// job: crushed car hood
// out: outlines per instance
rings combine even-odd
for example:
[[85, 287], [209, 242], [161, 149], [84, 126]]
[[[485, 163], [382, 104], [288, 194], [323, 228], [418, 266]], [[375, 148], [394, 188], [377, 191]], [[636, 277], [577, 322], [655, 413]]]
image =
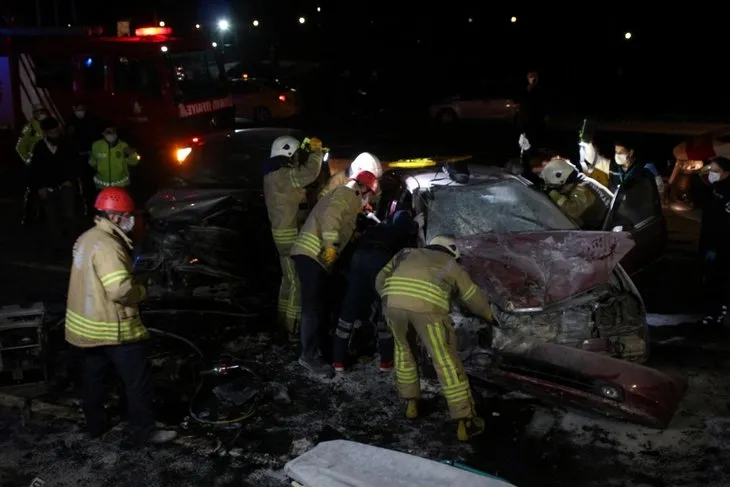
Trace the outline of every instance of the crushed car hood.
[[540, 310], [609, 281], [616, 265], [635, 245], [628, 232], [567, 231], [526, 232], [507, 234], [496, 234], [492, 233], [456, 238], [462, 250], [462, 263], [472, 278], [496, 304], [506, 311], [519, 311]]

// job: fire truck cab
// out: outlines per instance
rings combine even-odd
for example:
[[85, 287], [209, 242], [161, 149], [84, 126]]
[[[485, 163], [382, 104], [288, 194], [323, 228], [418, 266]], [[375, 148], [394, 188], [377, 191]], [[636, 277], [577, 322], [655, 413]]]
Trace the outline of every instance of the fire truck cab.
[[206, 133], [233, 127], [234, 110], [222, 64], [206, 39], [174, 37], [170, 28], [148, 27], [135, 30], [135, 36], [114, 37], [92, 36], [80, 31], [54, 29], [50, 34], [47, 29], [0, 29], [0, 130], [10, 130], [18, 134], [31, 115], [33, 105], [41, 104], [62, 123], [72, 112], [71, 107], [75, 100], [83, 101], [89, 108], [90, 114], [103, 121], [115, 124], [124, 138], [138, 150], [143, 161], [149, 158], [167, 163], [182, 163], [194, 144], [201, 143]]

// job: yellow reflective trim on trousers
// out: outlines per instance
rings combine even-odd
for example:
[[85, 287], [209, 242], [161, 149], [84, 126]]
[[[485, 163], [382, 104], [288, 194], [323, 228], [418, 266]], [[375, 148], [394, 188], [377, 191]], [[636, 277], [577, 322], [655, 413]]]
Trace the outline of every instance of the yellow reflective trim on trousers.
[[66, 316], [66, 326], [74, 333], [81, 336], [93, 339], [106, 340], [116, 340], [142, 338], [147, 335], [147, 331], [138, 316], [130, 320], [119, 322], [110, 322], [94, 321], [67, 309]]
[[422, 300], [430, 303], [447, 311], [449, 310], [449, 304], [448, 300], [441, 297], [435, 297], [419, 291], [415, 291], [397, 286], [392, 286], [384, 285], [382, 292], [382, 297], [391, 296], [398, 296], [409, 297]]
[[[394, 338], [394, 342], [396, 378], [396, 382], [403, 384], [409, 384], [418, 383], [418, 378], [417, 367], [405, 363], [405, 353], [404, 344], [397, 338], [397, 334], [393, 332], [393, 328], [389, 323], [388, 325]], [[413, 374], [410, 373], [414, 370]]]
[[477, 289], [476, 285], [472, 284], [464, 294], [462, 298], [465, 302], [475, 295]]
[[445, 348], [442, 326], [440, 323], [436, 323], [427, 325], [427, 332], [431, 341], [434, 354], [434, 358], [441, 369], [443, 373], [447, 387], [455, 386], [458, 381], [456, 377], [456, 371]]
[[105, 275], [100, 278], [100, 280], [105, 287], [110, 284], [126, 278], [129, 274], [125, 268], [124, 270], [120, 270], [114, 271]]

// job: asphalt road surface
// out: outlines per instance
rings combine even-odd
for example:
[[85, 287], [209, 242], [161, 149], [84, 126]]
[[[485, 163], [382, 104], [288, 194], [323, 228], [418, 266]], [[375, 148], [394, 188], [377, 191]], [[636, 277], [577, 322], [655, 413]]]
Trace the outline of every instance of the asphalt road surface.
[[[438, 460], [455, 460], [500, 476], [520, 486], [730, 486], [730, 358], [722, 345], [726, 339], [724, 331], [710, 339], [714, 347], [705, 347], [706, 341], [679, 340], [654, 348], [650, 365], [686, 377], [690, 389], [668, 430], [659, 431], [541, 405], [529, 397], [503, 391], [479, 390], [479, 410], [488, 423], [487, 434], [468, 445], [457, 442], [436, 385], [424, 380], [424, 418], [416, 422], [405, 421], [389, 375], [377, 374], [374, 363], [363, 363], [345, 377], [318, 381], [304, 375], [295, 364], [296, 352], [291, 346], [277, 344], [268, 334], [253, 331], [267, 328], [267, 323], [255, 318], [245, 323], [205, 322], [206, 328], [234, 328], [237, 340], [226, 339], [224, 349], [238, 356], [245, 356], [265, 384], [277, 383], [291, 401], [268, 397], [250, 419], [228, 428], [203, 427], [186, 417], [186, 412], [169, 409], [163, 420], [180, 428], [182, 440], [162, 448], [126, 449], [119, 427], [100, 440], [89, 440], [82, 434], [82, 422], [72, 406], [69, 417], [59, 418], [37, 413], [29, 417], [16, 409], [0, 408], [0, 486], [28, 486], [36, 476], [51, 486], [147, 486], [222, 485], [284, 486], [283, 464], [319, 441], [342, 438], [378, 445]], [[21, 232], [16, 218], [20, 186], [16, 171], [8, 170], [0, 181], [0, 225], [0, 305], [41, 300], [63, 307], [69, 258], [44, 257], [42, 236]], [[382, 126], [333, 130], [321, 125], [315, 133], [334, 149], [353, 154], [367, 149], [386, 158], [478, 152], [494, 154], [495, 160], [515, 156], [516, 137], [510, 127], [486, 127], [437, 131]], [[668, 213], [671, 241], [666, 257], [634, 277], [650, 312], [661, 314], [696, 313], [699, 295], [693, 269], [698, 222], [690, 216]], [[646, 144], [658, 153], [671, 152], [671, 138], [647, 135]], [[570, 151], [575, 139], [571, 133], [555, 135], [555, 144]]]

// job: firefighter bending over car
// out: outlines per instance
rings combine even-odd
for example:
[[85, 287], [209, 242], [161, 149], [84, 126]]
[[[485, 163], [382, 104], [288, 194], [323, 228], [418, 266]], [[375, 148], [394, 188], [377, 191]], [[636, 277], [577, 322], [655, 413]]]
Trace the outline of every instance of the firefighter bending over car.
[[349, 241], [354, 232], [358, 215], [367, 204], [370, 196], [378, 191], [378, 179], [372, 172], [363, 171], [358, 174], [345, 185], [337, 188], [323, 197], [312, 210], [290, 252], [295, 264], [300, 283], [302, 312], [300, 327], [302, 350], [299, 363], [316, 375], [330, 377], [333, 373], [332, 366], [321, 357], [320, 339], [326, 331], [325, 300], [333, 266]]
[[279, 324], [283, 326], [291, 336], [296, 336], [298, 323], [301, 315], [298, 282], [294, 263], [290, 257], [290, 250], [297, 238], [301, 224], [298, 218], [300, 204], [306, 201], [306, 187], [316, 180], [322, 167], [323, 155], [322, 141], [315, 138], [311, 140], [309, 157], [302, 165], [296, 161], [301, 143], [296, 138], [289, 136], [280, 136], [272, 143], [271, 156], [264, 169], [264, 196], [274, 242], [278, 252], [281, 266], [282, 276], [277, 307]]
[[601, 230], [608, 212], [612, 198], [612, 194], [607, 188], [596, 181], [580, 173], [575, 166], [568, 161], [563, 159], [556, 158], [549, 161], [542, 171], [541, 176], [549, 192], [549, 196], [566, 215], [577, 223], [581, 229], [590, 230]]
[[136, 150], [132, 148], [125, 142], [119, 139], [115, 127], [109, 126], [102, 132], [103, 138], [92, 143], [89, 163], [95, 171], [94, 182], [98, 190], [107, 187], [120, 187], [125, 188], [130, 185], [129, 167], [138, 165], [139, 160]]
[[145, 286], [136, 282], [132, 274], [131, 241], [128, 237], [134, 226], [134, 204], [128, 193], [120, 188], [106, 188], [98, 195], [95, 206], [99, 213], [92, 228], [80, 236], [74, 247], [65, 323], [65, 337], [67, 342], [83, 352], [83, 406], [89, 434], [94, 438], [104, 434], [108, 426], [104, 408], [105, 374], [107, 366], [111, 364], [123, 383], [128, 407], [128, 416], [133, 442], [158, 444], [173, 440], [177, 436], [174, 431], [156, 430], [152, 407], [152, 390], [150, 370], [145, 344], [150, 334], [140, 319], [139, 304], [146, 296]]
[[412, 325], [432, 358], [452, 418], [458, 421], [457, 436], [459, 440], [464, 441], [483, 432], [485, 422], [476, 415], [469, 382], [458, 353], [454, 326], [449, 314], [451, 309], [451, 294], [456, 292], [464, 304], [476, 315], [493, 324], [493, 315], [487, 298], [458, 263], [460, 253], [453, 239], [445, 236], [435, 236], [425, 248], [401, 250], [377, 275], [376, 288], [382, 299], [384, 314], [394, 336], [396, 381], [399, 393], [406, 401], [406, 417], [414, 420], [418, 415], [418, 402], [421, 392], [416, 360], [407, 340], [409, 325]]

